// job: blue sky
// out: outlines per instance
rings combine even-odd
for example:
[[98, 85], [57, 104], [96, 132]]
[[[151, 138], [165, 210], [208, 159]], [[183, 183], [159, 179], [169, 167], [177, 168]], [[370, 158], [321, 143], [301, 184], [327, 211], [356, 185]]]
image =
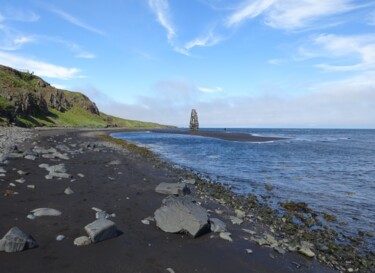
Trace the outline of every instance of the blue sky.
[[187, 127], [192, 107], [197, 109], [201, 125], [205, 127], [292, 127], [375, 128], [375, 5], [372, 1], [334, 0], [113, 0], [48, 1], [35, 0], [0, 0], [0, 64], [32, 71], [57, 87], [85, 93], [96, 103], [101, 111], [126, 118], [158, 122]]

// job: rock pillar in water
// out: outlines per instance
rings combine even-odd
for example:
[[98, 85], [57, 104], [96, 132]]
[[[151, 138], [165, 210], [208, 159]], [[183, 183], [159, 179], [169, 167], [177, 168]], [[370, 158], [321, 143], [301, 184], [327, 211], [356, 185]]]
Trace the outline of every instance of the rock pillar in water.
[[189, 125], [190, 130], [199, 130], [199, 126], [198, 117], [197, 113], [195, 109], [192, 109], [190, 123], [190, 127]]

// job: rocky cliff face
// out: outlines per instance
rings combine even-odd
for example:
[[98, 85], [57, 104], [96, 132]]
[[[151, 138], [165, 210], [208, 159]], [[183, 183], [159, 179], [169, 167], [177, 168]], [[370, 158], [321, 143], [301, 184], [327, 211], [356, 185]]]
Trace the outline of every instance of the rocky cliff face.
[[7, 118], [11, 122], [16, 122], [16, 117], [19, 116], [23, 117], [32, 116], [48, 115], [51, 109], [55, 109], [58, 111], [63, 112], [68, 110], [75, 106], [79, 107], [95, 115], [99, 115], [99, 111], [96, 105], [87, 97], [80, 93], [66, 91], [55, 88], [40, 78], [28, 72], [21, 72], [11, 68], [0, 65], [0, 115]]

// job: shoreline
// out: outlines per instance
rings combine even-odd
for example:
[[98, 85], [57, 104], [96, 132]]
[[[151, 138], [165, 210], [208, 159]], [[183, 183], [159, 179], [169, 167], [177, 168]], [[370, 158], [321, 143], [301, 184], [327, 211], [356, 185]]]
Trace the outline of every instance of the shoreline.
[[[19, 191], [18, 195], [0, 197], [1, 218], [0, 227], [0, 238], [6, 233], [12, 225], [16, 225], [33, 235], [39, 243], [39, 247], [16, 254], [0, 253], [0, 268], [5, 272], [22, 272], [26, 269], [33, 271], [73, 272], [165, 272], [168, 267], [177, 272], [280, 272], [335, 272], [318, 263], [316, 258], [310, 259], [293, 252], [280, 254], [273, 248], [260, 247], [251, 237], [262, 237], [265, 233], [274, 235], [276, 240], [280, 241], [277, 235], [278, 230], [272, 231], [268, 225], [263, 223], [254, 212], [262, 211], [266, 220], [275, 217], [271, 211], [254, 200], [237, 196], [223, 186], [205, 181], [189, 170], [177, 169], [146, 149], [132, 144], [114, 140], [110, 142], [97, 135], [101, 132], [105, 135], [124, 129], [108, 130], [58, 130], [39, 130], [35, 139], [26, 143], [27, 149], [34, 146], [55, 147], [68, 146], [72, 153], [67, 152], [69, 160], [59, 158], [49, 159], [39, 156], [35, 161], [22, 158], [10, 158], [8, 163], [2, 165], [7, 171], [5, 178], [1, 177], [0, 182], [1, 192], [9, 188], [8, 183], [21, 176], [14, 170], [23, 170], [30, 173], [25, 176], [26, 184], [33, 183], [37, 186], [33, 191], [28, 190], [23, 184], [11, 189]], [[154, 191], [159, 182], [174, 182], [190, 178], [196, 179], [196, 185], [190, 187], [194, 198], [215, 217], [223, 219], [232, 235], [233, 243], [220, 239], [216, 233], [210, 233], [195, 239], [185, 235], [164, 233], [153, 224], [147, 225], [142, 224], [141, 220], [151, 215], [159, 207], [164, 197]], [[90, 207], [99, 207], [117, 215], [113, 220], [123, 234], [115, 238], [85, 247], [77, 247], [73, 245], [73, 238], [83, 233], [83, 227], [91, 221], [94, 214]], [[51, 164], [65, 163], [67, 171], [74, 179], [53, 179], [49, 181], [44, 180], [45, 171], [37, 166], [47, 162]], [[62, 218], [43, 218], [31, 221], [26, 218], [27, 212], [41, 205], [55, 207], [63, 212]], [[235, 216], [234, 207], [253, 214], [253, 217], [244, 217], [244, 224], [238, 225], [230, 223], [230, 216]], [[76, 192], [68, 197], [62, 193], [68, 185]], [[58, 233], [63, 233], [67, 236], [64, 241], [58, 242], [54, 239]], [[255, 230], [254, 236], [244, 232], [242, 228]], [[121, 161], [120, 165], [110, 165], [116, 160]], [[246, 253], [245, 249], [253, 249], [253, 254]], [[83, 173], [84, 177], [79, 177], [76, 173]]]
[[231, 141], [246, 142], [266, 142], [283, 140], [287, 140], [287, 138], [273, 137], [259, 136], [255, 136], [250, 134], [242, 133], [233, 133], [225, 131], [219, 132], [221, 131], [215, 131], [193, 130], [185, 130], [181, 129], [177, 130], [177, 129], [173, 130], [169, 129], [154, 129], [149, 131], [156, 133], [175, 134], [187, 135], [216, 138], [223, 140]]

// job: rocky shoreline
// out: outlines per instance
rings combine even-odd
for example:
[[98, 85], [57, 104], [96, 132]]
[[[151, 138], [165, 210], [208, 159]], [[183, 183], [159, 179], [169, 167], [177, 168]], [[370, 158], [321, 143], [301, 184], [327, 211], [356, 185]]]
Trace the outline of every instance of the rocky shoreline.
[[[364, 257], [357, 253], [354, 246], [337, 244], [337, 234], [326, 228], [311, 231], [304, 225], [294, 223], [293, 219], [298, 212], [302, 218], [309, 214], [316, 223], [318, 218], [302, 204], [286, 204], [286, 214], [281, 216], [253, 196], [241, 196], [234, 193], [227, 187], [207, 180], [192, 171], [179, 168], [163, 161], [147, 149], [136, 145], [109, 137], [110, 131], [85, 131], [62, 129], [19, 131], [6, 128], [0, 132], [3, 137], [3, 160], [0, 164], [1, 173], [0, 182], [0, 237], [5, 236], [0, 241], [0, 271], [8, 272], [40, 271], [45, 272], [254, 272], [260, 273], [277, 272], [335, 272], [327, 267], [319, 264], [318, 260], [342, 272], [373, 272], [373, 254]], [[24, 250], [22, 256], [1, 251], [10, 252]], [[21, 142], [15, 145], [16, 140]]]
[[[227, 220], [242, 227], [246, 224], [246, 228], [241, 228], [242, 238], [256, 243], [260, 246], [271, 248], [282, 255], [288, 252], [297, 252], [307, 257], [316, 259], [320, 262], [340, 272], [375, 272], [375, 253], [363, 247], [365, 236], [374, 237], [372, 233], [361, 233], [356, 237], [346, 236], [328, 227], [327, 223], [336, 221], [335, 216], [326, 214], [321, 214], [310, 209], [306, 203], [287, 202], [278, 204], [285, 209], [281, 215], [279, 210], [271, 209], [266, 202], [262, 202], [254, 194], [242, 195], [233, 192], [230, 185], [226, 185], [213, 181], [208, 177], [197, 173], [193, 170], [183, 169], [163, 161], [156, 154], [150, 154], [149, 158], [164, 167], [170, 168], [180, 176], [182, 181], [188, 181], [192, 178], [196, 183], [196, 193], [205, 204], [222, 204], [234, 215], [227, 217]], [[138, 147], [139, 152], [145, 154], [145, 147]], [[218, 214], [222, 215], [220, 209]]]

